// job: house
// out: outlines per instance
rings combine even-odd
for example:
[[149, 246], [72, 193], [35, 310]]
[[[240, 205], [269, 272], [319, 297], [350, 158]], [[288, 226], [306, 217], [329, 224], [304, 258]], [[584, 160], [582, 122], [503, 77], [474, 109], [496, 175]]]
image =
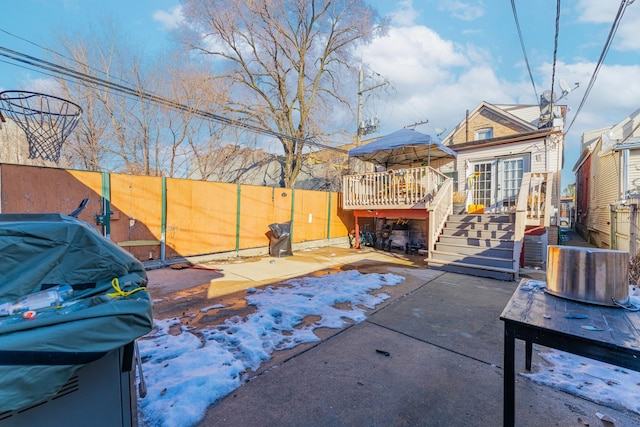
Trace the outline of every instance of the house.
[[[601, 248], [620, 249], [614, 242], [616, 236], [612, 234], [612, 215], [618, 207], [635, 203], [640, 196], [640, 108], [615, 125], [586, 132], [582, 135], [581, 154], [573, 169], [576, 176], [576, 216], [575, 229], [586, 240]], [[628, 239], [630, 230], [625, 231], [618, 229], [615, 234], [620, 234]]]
[[[420, 188], [414, 188], [413, 193], [406, 190], [386, 187], [380, 172], [347, 176], [343, 181], [343, 209], [353, 209], [357, 226], [359, 218], [368, 217], [388, 219], [390, 214], [397, 218], [427, 220], [418, 222], [426, 225], [423, 233], [415, 233], [423, 241], [415, 241], [409, 234], [410, 246], [421, 245], [430, 267], [506, 279], [516, 278], [521, 265], [529, 261], [537, 265], [545, 265], [546, 244], [558, 243], [558, 222], [557, 211], [560, 204], [560, 179], [564, 142], [562, 130], [565, 106], [555, 106], [553, 119], [541, 127], [541, 113], [539, 105], [499, 105], [481, 102], [474, 110], [468, 111], [458, 125], [442, 139], [442, 144], [456, 153], [455, 157], [439, 159], [427, 167], [418, 162], [404, 169], [404, 175], [413, 176], [413, 183], [426, 174], [429, 178], [429, 194], [420, 193]], [[454, 191], [462, 192], [466, 200], [466, 212], [461, 215], [453, 215], [452, 204]], [[381, 206], [377, 197], [381, 188], [392, 193], [390, 205]], [[527, 232], [531, 232], [531, 243], [521, 260]], [[350, 203], [354, 200], [359, 201], [356, 207]], [[418, 198], [410, 199], [416, 191]]]

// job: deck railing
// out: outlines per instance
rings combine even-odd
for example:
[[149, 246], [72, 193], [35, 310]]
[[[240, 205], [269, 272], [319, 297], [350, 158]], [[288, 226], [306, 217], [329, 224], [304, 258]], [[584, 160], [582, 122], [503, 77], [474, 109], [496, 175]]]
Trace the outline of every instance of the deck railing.
[[426, 208], [444, 183], [449, 178], [429, 166], [402, 169], [343, 176], [343, 209], [384, 209], [396, 208], [400, 209], [417, 208]]

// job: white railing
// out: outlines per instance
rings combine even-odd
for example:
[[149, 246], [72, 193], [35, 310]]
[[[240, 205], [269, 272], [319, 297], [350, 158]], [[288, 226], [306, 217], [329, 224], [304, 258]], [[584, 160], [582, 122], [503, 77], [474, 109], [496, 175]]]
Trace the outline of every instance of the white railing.
[[524, 174], [519, 192], [516, 206], [515, 219], [513, 263], [513, 268], [517, 272], [519, 268], [525, 232], [527, 226], [543, 226], [547, 227], [550, 225], [551, 201], [551, 196], [553, 185], [553, 172], [540, 172], [538, 173], [530, 172]]
[[422, 208], [426, 208], [435, 196], [439, 189], [448, 178], [431, 167], [419, 167], [353, 175], [343, 176], [343, 208], [347, 209]]
[[445, 223], [448, 217], [452, 212], [453, 200], [453, 180], [449, 178], [444, 181], [444, 182], [432, 201], [429, 205], [428, 210], [429, 213], [428, 218], [429, 223], [428, 228], [428, 258], [432, 258], [432, 253], [435, 248], [435, 244], [445, 225]]

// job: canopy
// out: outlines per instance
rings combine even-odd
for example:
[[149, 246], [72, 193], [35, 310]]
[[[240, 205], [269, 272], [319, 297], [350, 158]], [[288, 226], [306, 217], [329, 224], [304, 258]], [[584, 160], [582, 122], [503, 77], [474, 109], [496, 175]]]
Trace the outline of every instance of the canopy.
[[349, 156], [357, 158], [361, 160], [375, 163], [386, 167], [396, 165], [409, 165], [420, 162], [429, 164], [432, 159], [446, 158], [448, 157], [455, 158], [458, 154], [438, 141], [433, 140], [429, 135], [421, 133], [412, 129], [402, 129], [382, 137], [370, 143], [353, 149], [349, 151]]

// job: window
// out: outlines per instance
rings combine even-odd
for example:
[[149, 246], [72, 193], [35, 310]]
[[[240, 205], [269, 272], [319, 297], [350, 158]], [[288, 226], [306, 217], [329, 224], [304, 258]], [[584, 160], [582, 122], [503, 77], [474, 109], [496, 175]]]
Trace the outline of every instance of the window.
[[475, 140], [482, 140], [489, 139], [493, 138], [493, 128], [484, 128], [486, 129], [481, 129], [475, 132]]

